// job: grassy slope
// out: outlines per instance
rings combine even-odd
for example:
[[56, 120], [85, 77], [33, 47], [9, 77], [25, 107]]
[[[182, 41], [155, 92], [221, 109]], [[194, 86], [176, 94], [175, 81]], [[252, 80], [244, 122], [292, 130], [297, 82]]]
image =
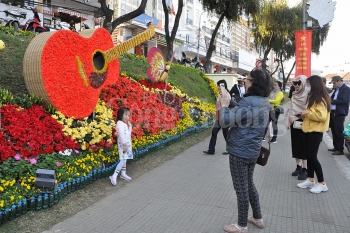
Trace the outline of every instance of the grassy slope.
[[[19, 36], [13, 36], [0, 32], [0, 40], [4, 41], [6, 46], [4, 50], [0, 51], [0, 88], [7, 89], [15, 95], [23, 94], [28, 94], [24, 81], [22, 63], [26, 48], [30, 42], [31, 38], [27, 38]], [[201, 77], [199, 70], [195, 69], [187, 68], [177, 65], [172, 65], [172, 66], [169, 72], [169, 82], [174, 85], [180, 88], [181, 91], [187, 94], [191, 97], [197, 96], [200, 99], [204, 101], [214, 103], [215, 100], [207, 82]], [[133, 77], [133, 75], [147, 77], [147, 73], [148, 64], [146, 59], [134, 58], [131, 56], [125, 56], [119, 59], [121, 72], [125, 72]]]
[[25, 37], [15, 36], [7, 34], [0, 32], [0, 40], [3, 40], [5, 44], [5, 49], [0, 51], [0, 88], [7, 89], [14, 95], [24, 94], [22, 93], [28, 94], [25, 84], [23, 76], [23, 72], [22, 63], [24, 55], [26, 48], [31, 40], [31, 38]]

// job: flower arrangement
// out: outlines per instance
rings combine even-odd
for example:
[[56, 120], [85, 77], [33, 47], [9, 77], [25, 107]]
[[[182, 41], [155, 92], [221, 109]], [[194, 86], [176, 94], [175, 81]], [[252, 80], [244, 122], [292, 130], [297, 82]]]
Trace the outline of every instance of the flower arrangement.
[[163, 82], [152, 82], [146, 79], [142, 80], [140, 80], [139, 83], [150, 89], [155, 89], [164, 90], [166, 88], [167, 91], [173, 90], [172, 89], [171, 85], [167, 85]]
[[108, 108], [105, 103], [99, 100], [96, 106], [94, 113], [90, 117], [86, 117], [82, 119], [74, 119], [74, 117], [65, 117], [61, 112], [57, 111], [51, 116], [58, 121], [57, 122], [63, 126], [63, 131], [65, 135], [69, 136], [74, 139], [79, 143], [82, 150], [86, 150], [88, 148], [93, 145], [102, 147], [104, 146], [109, 147], [113, 141], [112, 131], [115, 126], [115, 122], [113, 118], [113, 113], [112, 109]]
[[138, 138], [159, 133], [162, 131], [170, 130], [174, 128], [179, 118], [179, 114], [175, 109], [165, 105], [159, 101], [159, 99], [157, 95], [151, 92], [144, 91], [139, 83], [126, 78], [121, 78], [119, 83], [116, 85], [107, 86], [102, 90], [100, 98], [104, 101], [109, 108], [113, 109], [114, 116], [116, 116], [117, 112], [120, 107], [129, 107], [132, 113], [133, 131], [133, 137]]
[[25, 158], [37, 157], [40, 154], [47, 154], [64, 150], [67, 148], [79, 148], [79, 146], [74, 139], [63, 134], [63, 127], [59, 124], [49, 114], [45, 113], [45, 109], [41, 106], [35, 105], [27, 109], [20, 108], [18, 105], [5, 105], [0, 109], [0, 113], [2, 116], [0, 134], [0, 148], [1, 154], [0, 161], [4, 161], [11, 157], [19, 154]]
[[[111, 85], [111, 78], [95, 91], [93, 97], [97, 104], [93, 106], [94, 113], [87, 117], [77, 117], [73, 114], [65, 114], [52, 108], [49, 109], [51, 114], [46, 113], [44, 108], [38, 105], [42, 99], [28, 96], [26, 101], [19, 101], [8, 93], [0, 91], [0, 112], [1, 116], [0, 139], [1, 162], [0, 171], [0, 210], [10, 207], [25, 198], [37, 195], [39, 191], [35, 186], [35, 171], [39, 168], [55, 170], [57, 183], [61, 183], [88, 176], [104, 163], [112, 163], [118, 160], [118, 150], [113, 136], [115, 131], [115, 120], [118, 109], [123, 106], [130, 108], [132, 113], [133, 133], [133, 149], [137, 152], [147, 151], [149, 146], [158, 145], [170, 139], [172, 140], [190, 128], [195, 129], [199, 126], [214, 119], [215, 105], [201, 102], [197, 97], [191, 98], [174, 85], [168, 84], [165, 91], [165, 83], [152, 83], [143, 79], [142, 75], [136, 76], [142, 80], [138, 82], [131, 79], [123, 72], [119, 78], [116, 71], [116, 83]], [[79, 78], [74, 81], [67, 79], [54, 81], [46, 87], [51, 90], [60, 85], [69, 91], [70, 102], [65, 103], [72, 112], [80, 112], [80, 108], [87, 109], [86, 105], [91, 105], [90, 95], [82, 96], [80, 89], [86, 88], [86, 82], [81, 77], [84, 72], [79, 72]], [[80, 44], [78, 50], [71, 51], [57, 56], [62, 57], [82, 50]], [[216, 86], [211, 80], [206, 79], [215, 94]], [[55, 64], [46, 62], [46, 72], [53, 72], [50, 66]], [[79, 88], [72, 89], [71, 82], [80, 84]], [[67, 74], [70, 66], [64, 66], [63, 71]], [[108, 43], [101, 47], [103, 51], [108, 49]], [[111, 62], [111, 66], [115, 68], [119, 64]], [[81, 66], [87, 63], [81, 58]], [[114, 70], [106, 67], [106, 73]], [[58, 102], [63, 103], [63, 98], [59, 98]], [[22, 105], [15, 105], [18, 101]], [[97, 94], [101, 89], [101, 95]], [[207, 76], [202, 76], [205, 80]], [[77, 95], [79, 100], [75, 100]]]

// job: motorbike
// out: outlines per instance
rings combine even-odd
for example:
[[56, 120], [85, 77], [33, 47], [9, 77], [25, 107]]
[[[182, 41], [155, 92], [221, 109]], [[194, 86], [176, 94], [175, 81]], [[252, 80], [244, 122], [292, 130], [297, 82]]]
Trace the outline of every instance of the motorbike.
[[204, 68], [201, 62], [199, 62], [197, 56], [194, 56], [196, 57], [192, 59], [191, 67], [192, 65], [192, 67], [200, 69], [202, 72], [205, 72]]
[[23, 30], [27, 31], [31, 31], [36, 34], [44, 32], [50, 31], [49, 27], [42, 26], [40, 23], [41, 21], [38, 13], [35, 9], [31, 8], [31, 9], [34, 14], [33, 19], [29, 19], [23, 27]]
[[183, 52], [182, 51], [182, 56], [181, 61], [178, 61], [179, 63], [185, 66], [190, 67], [191, 65], [191, 60], [187, 58], [186, 54]]
[[199, 62], [197, 56], [195, 56], [192, 60], [187, 58], [186, 54], [183, 52], [182, 51], [182, 56], [181, 61], [179, 60], [177, 61], [181, 64], [188, 67], [192, 67], [198, 69], [199, 69], [203, 72], [205, 72], [203, 65]]
[[27, 12], [21, 12], [18, 8], [14, 7], [12, 7], [8, 9], [0, 12], [4, 12], [6, 15], [6, 17], [4, 18], [0, 18], [0, 24], [4, 25], [5, 26], [10, 26], [14, 27], [14, 31], [17, 33], [20, 27], [20, 22], [22, 21], [22, 17], [24, 19], [26, 19]]

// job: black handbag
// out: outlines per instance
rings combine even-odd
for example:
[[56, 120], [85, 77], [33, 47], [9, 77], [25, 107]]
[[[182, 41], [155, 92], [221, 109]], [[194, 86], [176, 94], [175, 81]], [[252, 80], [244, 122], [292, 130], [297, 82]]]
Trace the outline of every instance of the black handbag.
[[269, 138], [269, 148], [268, 148], [261, 146], [260, 153], [260, 154], [258, 158], [256, 163], [262, 166], [265, 166], [267, 164], [270, 153], [270, 135]]

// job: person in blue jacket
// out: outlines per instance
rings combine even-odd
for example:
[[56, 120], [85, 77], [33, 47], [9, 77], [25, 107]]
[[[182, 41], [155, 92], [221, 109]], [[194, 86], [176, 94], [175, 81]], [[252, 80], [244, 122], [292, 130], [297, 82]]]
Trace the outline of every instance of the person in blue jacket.
[[[269, 118], [270, 106], [268, 98], [271, 91], [271, 77], [267, 71], [260, 69], [253, 69], [246, 79], [245, 86], [247, 91], [244, 95], [244, 98], [237, 103], [231, 110], [228, 107], [231, 101], [230, 93], [223, 91], [219, 98], [221, 105], [219, 121], [222, 127], [230, 127], [226, 142], [226, 149], [229, 154], [229, 164], [234, 188], [236, 193], [238, 208], [238, 223], [223, 226], [226, 232], [248, 232], [247, 222], [251, 223], [260, 228], [265, 227], [261, 212], [258, 192], [254, 184], [253, 175], [256, 162], [260, 154], [260, 150], [266, 127]], [[249, 202], [252, 208], [253, 216], [248, 217]]]

